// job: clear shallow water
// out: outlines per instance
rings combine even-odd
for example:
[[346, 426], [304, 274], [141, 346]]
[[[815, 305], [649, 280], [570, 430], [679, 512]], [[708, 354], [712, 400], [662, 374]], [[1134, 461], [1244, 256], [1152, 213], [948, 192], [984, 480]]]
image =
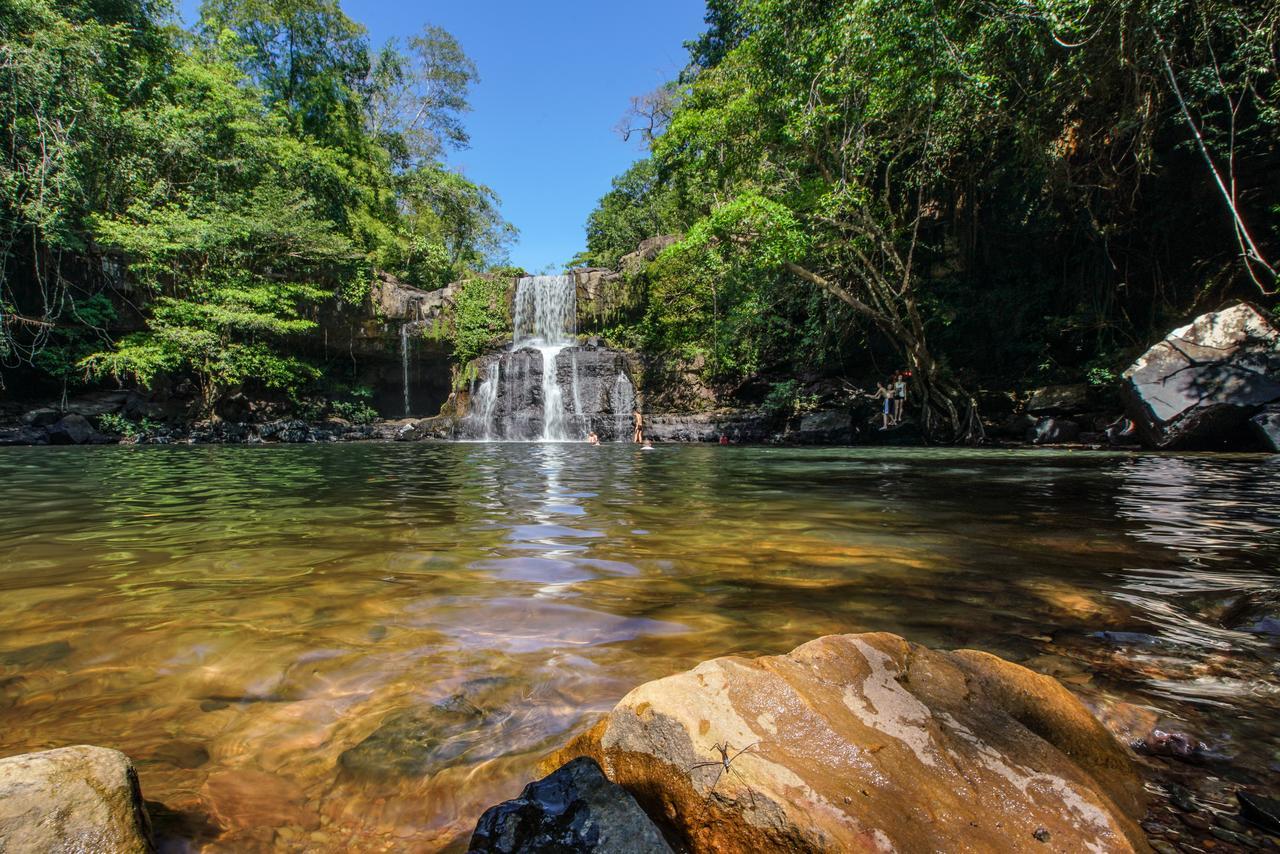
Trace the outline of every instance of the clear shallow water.
[[[343, 446], [17, 449], [0, 451], [0, 755], [84, 742], [116, 747], [134, 757], [157, 824], [173, 850], [431, 850], [464, 841], [482, 809], [519, 791], [542, 755], [585, 727], [634, 685], [724, 653], [778, 653], [826, 632], [889, 630], [931, 646], [983, 648], [1059, 677], [1100, 709], [1124, 699], [1213, 743], [1253, 782], [1274, 785], [1280, 750], [1275, 649], [1256, 637], [1216, 626], [1213, 609], [1234, 592], [1276, 585], [1280, 572], [1280, 458], [957, 451], [668, 447], [644, 454], [629, 446], [368, 444]], [[1118, 641], [1090, 635], [1101, 630], [1144, 633], [1149, 639]]]

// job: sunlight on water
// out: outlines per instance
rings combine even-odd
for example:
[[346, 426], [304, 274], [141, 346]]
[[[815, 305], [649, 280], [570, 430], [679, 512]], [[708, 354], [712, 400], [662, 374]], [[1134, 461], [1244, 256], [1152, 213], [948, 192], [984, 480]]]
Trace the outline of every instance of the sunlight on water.
[[[1088, 698], [1108, 694], [1150, 704], [1227, 743], [1249, 742], [1264, 758], [1280, 751], [1274, 709], [1274, 652], [1255, 636], [1221, 628], [1206, 614], [1228, 594], [1276, 583], [1280, 541], [1280, 466], [1275, 458], [882, 450], [679, 447], [643, 455], [630, 446], [383, 444], [341, 447], [6, 449], [0, 459], [0, 755], [83, 742], [119, 748], [134, 757], [161, 835], [214, 851], [430, 849], [463, 842], [482, 809], [519, 791], [541, 756], [587, 726], [633, 686], [716, 655], [778, 653], [826, 632], [888, 630], [930, 645], [979, 647], [1058, 675]], [[1092, 632], [1141, 632], [1145, 647], [1119, 650]]]

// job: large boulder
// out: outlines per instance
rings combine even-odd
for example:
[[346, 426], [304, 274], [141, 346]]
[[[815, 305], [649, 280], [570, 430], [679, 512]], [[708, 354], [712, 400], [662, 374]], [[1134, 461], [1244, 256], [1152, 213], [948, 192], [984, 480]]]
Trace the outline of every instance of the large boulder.
[[578, 757], [543, 779], [527, 785], [518, 798], [490, 808], [481, 817], [470, 842], [469, 851], [487, 854], [514, 854], [520, 852], [568, 851], [602, 854], [670, 854], [671, 849], [657, 828], [628, 792], [605, 778], [598, 765], [589, 758]]
[[853, 438], [853, 420], [849, 410], [824, 410], [805, 414], [799, 418], [799, 422], [786, 432], [784, 436], [785, 441], [800, 444], [848, 444]]
[[142, 801], [136, 773], [129, 759], [117, 750], [81, 745], [0, 759], [0, 852], [108, 852], [126, 854], [154, 851], [150, 835], [150, 823]]
[[1090, 411], [1092, 402], [1089, 387], [1084, 384], [1050, 386], [1032, 391], [1025, 408], [1026, 413], [1033, 415], [1072, 415]]
[[1125, 371], [1123, 387], [1127, 411], [1145, 445], [1164, 449], [1224, 448], [1256, 443], [1247, 427], [1248, 421], [1267, 404], [1280, 400], [1280, 335], [1255, 308], [1242, 303], [1227, 309], [1202, 315], [1186, 326], [1174, 330]]
[[681, 674], [646, 684], [629, 693], [603, 721], [549, 760], [553, 765], [580, 754], [594, 757], [611, 779], [633, 793], [649, 814], [667, 820], [692, 851], [1030, 851], [1047, 842], [1045, 850], [1122, 852], [1146, 849], [1137, 820], [1143, 813], [1141, 784], [1124, 749], [1061, 683], [979, 651], [935, 652], [888, 633], [820, 637], [784, 656], [715, 659]]
[[95, 432], [92, 426], [84, 416], [73, 413], [65, 416], [48, 428], [48, 438], [51, 443], [60, 445], [85, 444], [94, 438]]

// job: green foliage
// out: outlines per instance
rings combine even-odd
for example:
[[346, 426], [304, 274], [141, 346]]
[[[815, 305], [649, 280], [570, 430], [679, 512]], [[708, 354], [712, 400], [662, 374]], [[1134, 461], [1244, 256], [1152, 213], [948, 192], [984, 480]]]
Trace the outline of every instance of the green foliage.
[[615, 268], [621, 256], [634, 251], [642, 240], [652, 236], [680, 230], [673, 197], [661, 187], [653, 160], [645, 159], [637, 162], [612, 182], [612, 189], [601, 200], [587, 220], [587, 250], [570, 263], [574, 266], [580, 265]]
[[761, 406], [765, 411], [777, 417], [788, 418], [816, 410], [820, 404], [817, 395], [803, 393], [801, 384], [796, 379], [788, 379], [772, 384]]
[[1034, 4], [871, 0], [711, 0], [705, 34], [693, 41], [677, 107], [645, 160], [617, 179], [588, 221], [586, 261], [610, 263], [644, 236], [677, 229], [687, 236], [646, 271], [646, 307], [638, 329], [648, 348], [706, 364], [709, 376], [726, 381], [764, 371], [844, 373], [849, 344], [888, 351], [936, 393], [920, 396], [941, 405], [961, 398], [949, 371], [1010, 383], [1032, 376], [1042, 365], [1059, 377], [1107, 381], [1125, 352], [1201, 304], [1275, 289], [1261, 262], [1242, 262], [1244, 244], [1175, 98], [1171, 79], [1179, 82], [1192, 118], [1265, 257], [1280, 258], [1276, 187], [1264, 178], [1275, 169], [1280, 97], [1274, 5], [1228, 0], [1102, 4], [1060, 0]]
[[462, 284], [456, 296], [451, 340], [454, 357], [458, 362], [469, 363], [478, 356], [510, 340], [513, 330], [508, 302], [510, 280], [496, 276], [467, 278]]
[[156, 431], [161, 425], [145, 417], [137, 421], [132, 420], [120, 413], [105, 413], [97, 418], [98, 429], [104, 433], [132, 438]]
[[[371, 57], [363, 28], [345, 16], [336, 0], [206, 0], [195, 38], [168, 25], [169, 4], [147, 0], [20, 0], [0, 7], [0, 218], [0, 369], [32, 364], [59, 381], [110, 376], [146, 383], [171, 374], [197, 378], [206, 403], [242, 384], [284, 389], [295, 399], [318, 372], [296, 354], [321, 312], [365, 301], [374, 267], [433, 288], [503, 260], [515, 231], [499, 216], [497, 196], [438, 163], [443, 148], [466, 145], [461, 119], [476, 69], [451, 35], [434, 26]], [[113, 342], [114, 320], [102, 311], [129, 302], [146, 324]]]
[[365, 387], [358, 387], [350, 391], [351, 400], [331, 402], [330, 407], [333, 414], [354, 424], [368, 424], [378, 419], [378, 411], [371, 406], [372, 390]]

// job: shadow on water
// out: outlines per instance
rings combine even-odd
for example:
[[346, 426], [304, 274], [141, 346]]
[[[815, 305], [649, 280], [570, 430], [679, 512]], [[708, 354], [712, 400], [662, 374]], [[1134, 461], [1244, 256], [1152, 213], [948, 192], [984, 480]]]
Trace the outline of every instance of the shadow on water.
[[168, 842], [216, 851], [435, 848], [458, 842], [486, 806], [517, 793], [540, 756], [589, 724], [634, 685], [720, 654], [776, 654], [823, 633], [885, 629], [933, 646], [982, 648], [1059, 677], [1094, 706], [1122, 698], [1240, 754], [1242, 773], [1270, 781], [1280, 756], [1274, 649], [1263, 636], [1222, 627], [1223, 604], [1242, 591], [1275, 588], [1280, 547], [1280, 467], [1274, 458], [956, 451], [667, 447], [645, 454], [632, 447], [565, 444], [384, 444], [338, 447], [44, 449], [0, 452], [0, 754], [89, 741], [119, 748], [132, 755]]

